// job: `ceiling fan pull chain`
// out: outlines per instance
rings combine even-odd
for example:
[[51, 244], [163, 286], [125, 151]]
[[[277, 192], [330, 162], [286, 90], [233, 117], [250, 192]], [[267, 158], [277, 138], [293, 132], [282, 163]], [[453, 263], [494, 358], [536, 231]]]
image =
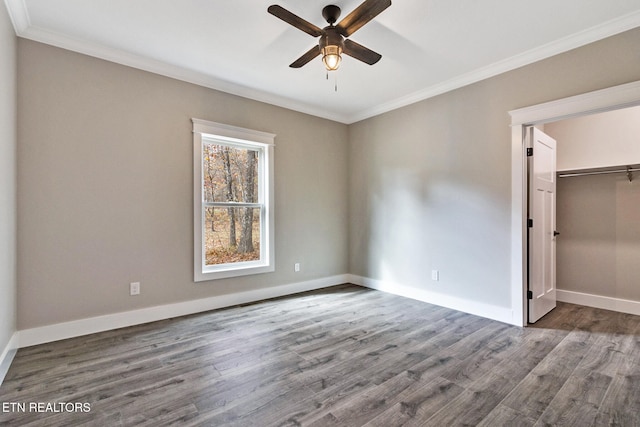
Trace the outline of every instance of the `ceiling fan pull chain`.
[[334, 90], [337, 94], [338, 89], [337, 78], [337, 73], [335, 73], [334, 76]]

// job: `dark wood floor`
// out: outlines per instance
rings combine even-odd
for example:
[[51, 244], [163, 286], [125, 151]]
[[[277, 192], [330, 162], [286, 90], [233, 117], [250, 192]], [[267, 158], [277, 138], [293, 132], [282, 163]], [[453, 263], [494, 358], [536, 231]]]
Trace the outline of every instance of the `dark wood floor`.
[[[640, 317], [568, 304], [560, 305], [534, 327], [520, 328], [384, 293], [346, 285], [340, 287], [51, 343], [19, 350], [0, 390], [0, 402], [26, 403], [26, 411], [0, 412], [0, 424], [14, 426], [72, 426], [76, 425], [115, 426], [207, 425], [214, 426], [441, 426], [460, 425], [503, 426], [563, 425], [576, 426], [640, 426]], [[90, 403], [90, 412], [29, 413], [30, 402], [55, 402]]]

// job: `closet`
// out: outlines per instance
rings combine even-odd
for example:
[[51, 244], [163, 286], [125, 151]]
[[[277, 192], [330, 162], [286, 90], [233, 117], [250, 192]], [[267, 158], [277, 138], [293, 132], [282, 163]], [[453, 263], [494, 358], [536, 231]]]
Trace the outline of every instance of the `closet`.
[[556, 217], [557, 229], [560, 233], [557, 239], [556, 256], [556, 281], [559, 300], [603, 307], [640, 314], [640, 106], [545, 124], [544, 132], [557, 140], [557, 198]]

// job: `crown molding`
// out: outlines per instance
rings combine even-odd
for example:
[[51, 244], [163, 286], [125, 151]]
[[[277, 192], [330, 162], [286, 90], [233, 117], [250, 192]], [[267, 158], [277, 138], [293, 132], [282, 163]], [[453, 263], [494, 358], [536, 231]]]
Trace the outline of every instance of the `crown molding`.
[[313, 107], [287, 98], [246, 86], [240, 85], [180, 66], [130, 53], [125, 51], [78, 39], [30, 25], [26, 30], [17, 33], [19, 37], [35, 41], [101, 59], [138, 69], [204, 87], [264, 103], [339, 122], [344, 122], [343, 117], [338, 115], [333, 112]]
[[347, 121], [349, 124], [391, 111], [483, 80], [580, 47], [640, 26], [640, 10], [609, 21], [539, 47], [530, 50], [484, 67], [413, 93], [350, 116]]
[[24, 0], [4, 0], [17, 36], [27, 39], [83, 54], [178, 80], [276, 106], [285, 108], [306, 114], [338, 122], [344, 123], [344, 117], [326, 109], [318, 108], [270, 93], [253, 88], [237, 84], [179, 66], [150, 58], [129, 53], [125, 51], [108, 47], [37, 27], [32, 25]]
[[328, 109], [313, 106], [271, 93], [224, 80], [179, 66], [78, 39], [31, 25], [28, 11], [24, 0], [4, 0], [16, 33], [20, 37], [47, 44], [101, 59], [172, 78], [238, 96], [345, 124], [350, 124], [376, 116], [483, 80], [620, 33], [640, 26], [640, 11], [633, 12], [539, 47], [417, 91], [376, 106], [351, 114], [340, 114]]
[[24, 0], [4, 0], [7, 11], [14, 28], [16, 34], [19, 36], [31, 26], [30, 20], [27, 8]]

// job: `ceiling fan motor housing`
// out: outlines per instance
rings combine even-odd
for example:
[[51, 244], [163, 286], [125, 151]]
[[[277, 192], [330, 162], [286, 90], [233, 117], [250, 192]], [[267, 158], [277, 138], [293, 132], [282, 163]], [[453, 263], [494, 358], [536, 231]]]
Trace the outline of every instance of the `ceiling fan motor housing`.
[[339, 32], [337, 27], [329, 26], [323, 29], [323, 33], [319, 40], [319, 46], [321, 50], [328, 46], [334, 45], [335, 46], [339, 46], [344, 51], [344, 38]]

